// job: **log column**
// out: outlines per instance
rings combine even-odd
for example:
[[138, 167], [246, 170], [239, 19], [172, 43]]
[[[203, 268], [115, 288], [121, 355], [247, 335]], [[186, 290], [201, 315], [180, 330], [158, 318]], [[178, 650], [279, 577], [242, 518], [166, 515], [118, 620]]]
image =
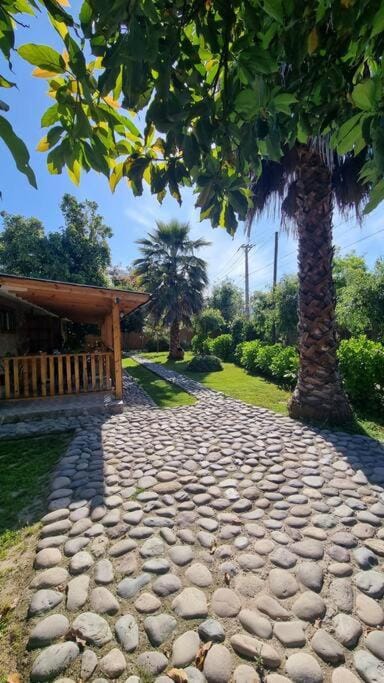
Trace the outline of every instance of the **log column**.
[[115, 393], [116, 399], [121, 400], [123, 395], [122, 376], [121, 342], [120, 319], [120, 311], [118, 297], [113, 301], [111, 318], [112, 322], [113, 355], [115, 380]]

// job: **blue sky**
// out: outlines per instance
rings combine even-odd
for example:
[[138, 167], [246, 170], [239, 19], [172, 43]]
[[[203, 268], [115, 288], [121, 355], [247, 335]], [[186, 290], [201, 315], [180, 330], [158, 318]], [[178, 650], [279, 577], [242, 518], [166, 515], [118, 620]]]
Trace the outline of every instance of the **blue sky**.
[[[184, 190], [182, 208], [170, 197], [165, 199], [162, 206], [147, 190], [141, 198], [135, 198], [127, 185], [121, 182], [113, 195], [110, 190], [106, 178], [95, 173], [83, 174], [79, 188], [73, 185], [66, 174], [51, 177], [46, 168], [46, 155], [35, 151], [36, 145], [43, 134], [40, 127], [40, 116], [51, 103], [46, 93], [46, 81], [32, 77], [32, 66], [13, 56], [14, 73], [11, 80], [16, 80], [19, 89], [3, 91], [2, 95], [11, 106], [9, 115], [16, 132], [26, 141], [31, 154], [31, 164], [37, 176], [38, 190], [34, 190], [16, 169], [12, 159], [0, 141], [2, 198], [0, 209], [29, 216], [35, 216], [41, 220], [48, 231], [58, 229], [62, 223], [59, 205], [63, 192], [70, 192], [80, 200], [87, 198], [97, 201], [100, 212], [114, 233], [110, 243], [113, 263], [128, 266], [137, 255], [136, 240], [154, 227], [156, 220], [166, 221], [172, 218], [190, 222], [193, 237], [203, 237], [211, 242], [211, 246], [203, 250], [201, 255], [207, 260], [211, 285], [225, 277], [229, 277], [242, 287], [244, 276], [244, 258], [238, 248], [246, 240], [241, 225], [234, 239], [222, 229], [212, 229], [208, 221], [200, 222], [198, 212], [194, 208], [194, 196], [192, 190]], [[370, 267], [378, 257], [384, 255], [384, 209], [380, 207], [365, 219], [361, 228], [352, 216], [348, 221], [335, 215], [334, 241], [344, 255], [352, 250], [366, 257]], [[256, 245], [250, 254], [250, 290], [263, 289], [271, 284], [272, 274], [274, 231], [279, 229], [279, 216], [262, 218], [254, 227], [250, 240]], [[54, 44], [57, 40], [54, 32], [44, 18], [28, 18], [29, 28], [16, 30], [17, 46], [27, 42]], [[296, 241], [281, 231], [279, 241], [278, 277], [296, 271]], [[76, 8], [80, 3], [76, 0], [72, 5]]]

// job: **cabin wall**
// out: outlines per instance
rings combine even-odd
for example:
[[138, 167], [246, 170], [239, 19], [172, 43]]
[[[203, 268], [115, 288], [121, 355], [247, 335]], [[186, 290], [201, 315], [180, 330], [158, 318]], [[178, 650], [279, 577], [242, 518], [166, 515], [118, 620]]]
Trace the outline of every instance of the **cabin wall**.
[[11, 355], [18, 355], [23, 352], [23, 348], [25, 344], [25, 313], [19, 309], [9, 306], [5, 306], [0, 303], [0, 356]]

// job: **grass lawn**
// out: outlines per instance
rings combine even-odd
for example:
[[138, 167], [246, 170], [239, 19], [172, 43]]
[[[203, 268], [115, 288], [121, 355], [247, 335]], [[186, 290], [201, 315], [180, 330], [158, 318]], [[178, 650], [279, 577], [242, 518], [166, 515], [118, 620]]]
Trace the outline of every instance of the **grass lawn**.
[[[167, 361], [167, 352], [145, 353], [145, 357], [196, 380], [208, 387], [222, 392], [234, 398], [242, 400], [247, 403], [269, 409], [287, 416], [287, 403], [290, 393], [277, 385], [260, 377], [247, 374], [245, 370], [231, 363], [223, 363], [223, 372], [197, 373], [186, 371], [186, 365], [193, 355], [191, 352], [185, 353], [185, 361]], [[354, 433], [364, 434], [384, 442], [384, 416], [373, 415], [366, 415], [362, 413], [355, 413], [355, 423], [350, 428], [340, 427], [340, 429]]]
[[125, 358], [122, 362], [123, 367], [132, 377], [136, 379], [138, 383], [142, 388], [154, 401], [160, 408], [173, 408], [186, 405], [191, 405], [197, 402], [195, 398], [180, 388], [162, 379], [142, 366], [138, 364], [131, 358]]
[[31, 437], [0, 442], [0, 683], [6, 683], [9, 674], [18, 670], [24, 649], [25, 619], [24, 589], [30, 579], [39, 525], [36, 523], [46, 511], [47, 484], [52, 470], [59, 458], [64, 452], [71, 438], [71, 433], [37, 437]]
[[214, 390], [221, 391], [235, 398], [240, 399], [247, 403], [267, 408], [283, 414], [288, 414], [286, 405], [290, 394], [273, 383], [262, 378], [248, 375], [243, 369], [231, 363], [223, 363], [224, 370], [222, 372], [200, 373], [186, 371], [186, 365], [194, 354], [186, 352], [184, 361], [167, 361], [167, 352], [160, 353], [145, 353], [146, 357], [154, 361], [200, 382], [204, 385]]

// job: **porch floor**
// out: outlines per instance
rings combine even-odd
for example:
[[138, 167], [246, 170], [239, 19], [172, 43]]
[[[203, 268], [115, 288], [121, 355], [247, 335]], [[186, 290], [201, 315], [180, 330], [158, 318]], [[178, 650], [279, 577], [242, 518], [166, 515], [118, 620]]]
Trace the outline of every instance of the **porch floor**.
[[123, 401], [117, 401], [111, 392], [105, 391], [66, 395], [52, 397], [14, 400], [0, 402], [0, 424], [13, 423], [24, 421], [38, 420], [44, 418], [65, 417], [98, 414], [106, 412], [122, 412], [123, 408]]

